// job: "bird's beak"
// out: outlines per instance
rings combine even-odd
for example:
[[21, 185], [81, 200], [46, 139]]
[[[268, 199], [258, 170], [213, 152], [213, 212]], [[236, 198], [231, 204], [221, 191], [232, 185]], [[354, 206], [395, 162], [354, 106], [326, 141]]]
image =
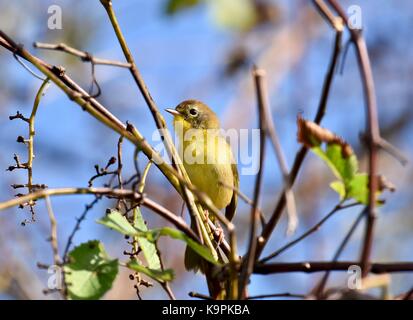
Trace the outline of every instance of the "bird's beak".
[[166, 111], [174, 116], [182, 115], [177, 111], [177, 110], [169, 108], [165, 109], [165, 111]]

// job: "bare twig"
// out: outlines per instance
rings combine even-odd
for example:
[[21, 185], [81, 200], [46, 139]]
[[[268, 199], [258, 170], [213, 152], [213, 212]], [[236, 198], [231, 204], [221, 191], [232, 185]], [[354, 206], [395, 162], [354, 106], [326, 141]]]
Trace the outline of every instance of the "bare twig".
[[[314, 121], [315, 123], [319, 124], [323, 118], [326, 111], [327, 104], [331, 89], [336, 68], [338, 64], [341, 50], [342, 34], [343, 27], [340, 27], [337, 19], [336, 33], [333, 50], [330, 63], [324, 82], [318, 109]], [[258, 239], [257, 252], [257, 257], [261, 254], [280, 218], [286, 204], [285, 189], [279, 198], [272, 215], [268, 221], [266, 226]], [[297, 153], [291, 170], [289, 176], [289, 185], [292, 186], [296, 179], [299, 171], [308, 151], [306, 147], [301, 147]]]
[[259, 114], [260, 142], [259, 169], [255, 183], [253, 201], [253, 205], [251, 211], [248, 250], [243, 260], [240, 278], [239, 292], [238, 294], [239, 298], [246, 298], [246, 288], [255, 263], [257, 246], [256, 233], [257, 224], [259, 217], [258, 206], [259, 208], [259, 199], [261, 191], [261, 183], [263, 175], [263, 168], [265, 156], [265, 150], [267, 127], [266, 114], [264, 110], [265, 108], [265, 101], [264, 92], [262, 88], [265, 75], [265, 71], [255, 67], [253, 71], [253, 75], [255, 83], [257, 95], [257, 102]]
[[[39, 188], [46, 187], [45, 185], [35, 184], [33, 182], [33, 172], [34, 148], [35, 124], [35, 119], [40, 102], [48, 87], [49, 83], [49, 79], [47, 77], [43, 82], [38, 91], [35, 98], [30, 116], [29, 118], [26, 118], [21, 114], [18, 111], [15, 116], [8, 117], [11, 120], [20, 119], [28, 123], [28, 138], [27, 140], [20, 136], [18, 137], [17, 142], [24, 143], [27, 147], [27, 162], [22, 164], [16, 154], [14, 158], [16, 165], [12, 167], [9, 167], [9, 171], [16, 169], [22, 169], [27, 170], [27, 184], [21, 185], [17, 185], [11, 186], [15, 188], [19, 187], [27, 187], [28, 193], [30, 193]], [[30, 209], [32, 216], [32, 221], [36, 220], [35, 219], [35, 212], [34, 210], [35, 202], [31, 201], [26, 204]]]
[[95, 57], [88, 52], [79, 50], [69, 46], [63, 43], [55, 44], [35, 42], [33, 45], [36, 48], [48, 50], [60, 51], [65, 52], [74, 56], [79, 57], [82, 61], [86, 62], [90, 62], [96, 65], [106, 65], [125, 68], [130, 68], [132, 64], [123, 62], [99, 58]]
[[187, 294], [191, 297], [197, 298], [205, 300], [216, 300], [211, 297], [206, 295], [195, 292], [190, 292]]
[[[376, 141], [378, 147], [382, 149], [401, 163], [401, 165], [405, 166], [408, 162], [408, 158], [396, 147], [386, 140], [380, 136], [379, 141]], [[360, 134], [360, 138], [362, 142], [367, 144], [368, 146], [368, 139], [364, 134]]]
[[332, 209], [327, 215], [311, 228], [296, 239], [288, 243], [282, 247], [266, 257], [260, 260], [259, 263], [264, 263], [274, 258], [303, 240], [313, 233], [319, 230], [322, 225], [334, 215], [341, 210], [352, 207], [360, 204], [358, 203], [352, 203], [347, 205], [343, 205], [342, 202], [341, 202]]
[[286, 159], [284, 154], [276, 131], [275, 124], [272, 118], [268, 98], [269, 98], [268, 91], [266, 83], [266, 76], [267, 75], [263, 74], [260, 80], [260, 84], [256, 89], [262, 91], [258, 94], [262, 96], [262, 111], [264, 115], [264, 120], [266, 123], [266, 128], [265, 133], [269, 138], [273, 147], [281, 172], [283, 179], [285, 193], [287, 213], [288, 217], [288, 221], [287, 234], [290, 235], [294, 233], [298, 224], [298, 218], [297, 216], [294, 195], [291, 188], [289, 178], [289, 170]]
[[[336, 262], [339, 258], [344, 249], [357, 228], [365, 214], [366, 209], [364, 209], [358, 216], [354, 222], [353, 223], [346, 235], [337, 249], [332, 260], [334, 262]], [[321, 297], [324, 291], [324, 289], [327, 283], [330, 272], [331, 271], [327, 271], [324, 275], [322, 279], [320, 281], [312, 291], [316, 297]]]
[[46, 204], [49, 218], [51, 227], [51, 231], [50, 240], [52, 248], [53, 254], [53, 258], [54, 264], [58, 266], [62, 263], [62, 261], [59, 255], [58, 249], [57, 230], [57, 224], [55, 216], [53, 211], [51, 202], [50, 197], [46, 196], [45, 199]]
[[[377, 106], [374, 82], [370, 61], [366, 44], [361, 31], [353, 28], [347, 24], [351, 37], [351, 41], [354, 43], [357, 55], [358, 64], [360, 71], [363, 85], [366, 109], [366, 128], [369, 145], [368, 144], [369, 156], [369, 201], [366, 228], [362, 250], [360, 259], [364, 277], [369, 273], [369, 263], [373, 241], [376, 216], [376, 201], [378, 186], [376, 177], [377, 173], [377, 150], [380, 139]], [[348, 18], [346, 13], [341, 6], [336, 0], [327, 0], [331, 6], [343, 20], [347, 22]]]
[[[123, 167], [122, 152], [122, 148], [124, 137], [122, 136], [121, 135], [118, 141], [117, 148], [118, 152], [117, 153], [117, 158], [118, 166], [116, 174], [118, 181], [118, 187], [119, 189], [123, 189], [123, 184], [122, 171]], [[120, 204], [122, 203], [126, 210], [126, 204], [123, 199], [119, 199], [117, 203], [117, 209], [120, 209]]]
[[38, 79], [42, 81], [46, 81], [44, 80], [47, 79], [42, 77], [36, 73], [22, 60], [20, 58], [16, 53], [13, 53], [13, 56], [19, 64], [33, 76]]
[[79, 232], [80, 228], [81, 222], [85, 220], [88, 213], [94, 206], [96, 204], [102, 199], [102, 196], [96, 196], [94, 200], [85, 206], [85, 208], [82, 214], [81, 214], [79, 218], [76, 218], [76, 223], [73, 229], [68, 238], [64, 251], [63, 258], [63, 262], [67, 262], [67, 259], [70, 248], [73, 244], [73, 240], [78, 230]]
[[275, 298], [279, 297], [288, 298], [298, 298], [305, 299], [306, 297], [305, 295], [299, 294], [295, 294], [287, 292], [284, 293], [268, 294], [266, 294], [253, 296], [247, 297], [247, 300], [252, 300], [268, 298]]
[[[162, 281], [164, 282], [159, 282], [162, 287], [167, 294], [169, 296], [170, 300], [176, 300], [175, 294], [173, 292], [168, 281]], [[157, 245], [156, 246], [157, 253], [160, 261], [161, 269], [164, 270], [164, 265], [161, 253]]]
[[[310, 261], [306, 262], [280, 263], [257, 265], [254, 269], [254, 273], [259, 274], [266, 274], [299, 272], [309, 273], [327, 271], [347, 271], [352, 266], [359, 265], [359, 261], [322, 262], [318, 261]], [[378, 274], [382, 273], [413, 272], [413, 262], [395, 262], [393, 263], [372, 263], [370, 271], [372, 273]]]

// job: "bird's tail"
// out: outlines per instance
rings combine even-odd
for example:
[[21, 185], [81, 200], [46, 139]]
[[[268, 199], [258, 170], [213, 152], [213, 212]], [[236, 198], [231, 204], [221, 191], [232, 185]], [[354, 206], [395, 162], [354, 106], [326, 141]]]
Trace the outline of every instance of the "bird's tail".
[[[209, 293], [212, 298], [217, 299], [225, 299], [225, 284], [221, 281], [217, 279], [216, 275], [214, 275], [214, 266], [210, 263], [204, 259], [188, 246], [186, 246], [185, 252], [184, 263], [186, 271], [200, 272], [206, 276], [208, 285]], [[191, 229], [196, 230], [195, 222], [191, 218]]]

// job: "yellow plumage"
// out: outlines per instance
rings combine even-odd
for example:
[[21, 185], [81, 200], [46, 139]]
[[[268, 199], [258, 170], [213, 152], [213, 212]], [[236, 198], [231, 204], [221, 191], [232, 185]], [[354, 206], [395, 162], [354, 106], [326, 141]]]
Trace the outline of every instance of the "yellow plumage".
[[[234, 217], [237, 201], [237, 195], [231, 187], [238, 188], [239, 181], [237, 169], [230, 146], [220, 132], [220, 126], [218, 118], [212, 110], [206, 105], [201, 102], [194, 100], [187, 100], [178, 105], [175, 109], [167, 109], [174, 117], [174, 127], [179, 140], [179, 151], [185, 168], [192, 183], [201, 191], [205, 192], [213, 202], [218, 209], [226, 209], [225, 215], [230, 220]], [[187, 255], [185, 261], [186, 269], [197, 269], [197, 264], [192, 257]]]

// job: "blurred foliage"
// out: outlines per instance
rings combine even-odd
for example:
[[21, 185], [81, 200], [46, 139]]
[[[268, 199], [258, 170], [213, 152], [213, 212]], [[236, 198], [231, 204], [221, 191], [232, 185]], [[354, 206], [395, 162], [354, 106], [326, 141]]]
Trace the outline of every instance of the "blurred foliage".
[[257, 24], [258, 20], [256, 8], [251, 0], [213, 0], [208, 2], [213, 19], [216, 24], [220, 27], [226, 28], [238, 31], [246, 31], [250, 30]]
[[172, 15], [182, 10], [190, 8], [195, 6], [200, 3], [200, 0], [169, 0], [166, 5], [166, 13], [170, 15]]
[[169, 15], [173, 15], [201, 4], [207, 5], [213, 23], [220, 28], [241, 32], [246, 32], [250, 31], [256, 27], [270, 22], [274, 22], [278, 21], [280, 14], [278, 7], [275, 5], [263, 0], [170, 0], [166, 3], [165, 12]]

